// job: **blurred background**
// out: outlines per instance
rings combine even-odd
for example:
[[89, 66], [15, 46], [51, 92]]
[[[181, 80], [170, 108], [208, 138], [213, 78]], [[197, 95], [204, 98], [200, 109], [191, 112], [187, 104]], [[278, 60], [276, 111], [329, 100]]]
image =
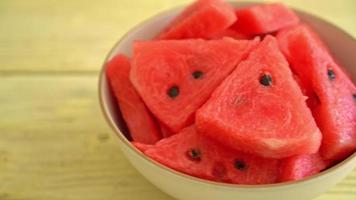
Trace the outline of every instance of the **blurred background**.
[[[0, 200], [95, 200], [128, 199], [137, 200], [146, 199], [171, 200], [171, 198], [156, 189], [132, 168], [122, 154], [117, 143], [117, 139], [104, 120], [99, 108], [97, 93], [97, 77], [106, 54], [124, 33], [145, 19], [167, 9], [190, 2], [189, 0], [103, 0], [97, 1], [71, 0], [0, 0]], [[356, 38], [356, 0], [280, 0], [286, 4], [321, 17], [335, 24]], [[356, 200], [356, 169], [345, 180], [316, 200]]]

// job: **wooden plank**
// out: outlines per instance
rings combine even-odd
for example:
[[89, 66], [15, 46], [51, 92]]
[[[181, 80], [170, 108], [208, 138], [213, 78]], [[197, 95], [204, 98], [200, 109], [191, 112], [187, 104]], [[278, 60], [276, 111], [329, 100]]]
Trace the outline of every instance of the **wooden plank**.
[[171, 199], [151, 185], [140, 175], [135, 171], [124, 157], [119, 148], [115, 137], [104, 121], [98, 106], [96, 87], [97, 79], [90, 77], [34, 77], [29, 78], [1, 77], [0, 94], [7, 94], [0, 97], [0, 200], [7, 200], [14, 199], [54, 200], [135, 199]]
[[[133, 4], [131, 0], [112, 0], [90, 1], [79, 0], [73, 1], [51, 0], [33, 0], [29, 1], [17, 0], [0, 0], [0, 54], [1, 66], [0, 71], [18, 71], [24, 73], [31, 71], [61, 72], [69, 72], [88, 71], [94, 73], [99, 70], [105, 55], [119, 38], [132, 27], [151, 16], [159, 12], [191, 1], [187, 0], [136, 0]], [[336, 24], [352, 34], [356, 37], [356, 24], [354, 20], [356, 16], [356, 0], [342, 0], [325, 2], [304, 0], [285, 0], [284, 2], [301, 9], [318, 15]]]
[[76, 71], [80, 70], [85, 71], [97, 71], [100, 67], [104, 58], [114, 44], [124, 33], [137, 24], [150, 16], [154, 15], [158, 12], [174, 6], [185, 1], [174, 1], [158, 0], [156, 4], [152, 1], [140, 0], [133, 2], [129, 0], [115, 0], [93, 1], [88, 2], [83, 0], [70, 1], [54, 0], [33, 0], [29, 1], [17, 0], [0, 0], [0, 50], [1, 70], [8, 70], [31, 71], [35, 70], [56, 71]]
[[[98, 104], [96, 87], [97, 79], [93, 77], [79, 76], [66, 77], [54, 76], [8, 77], [2, 76], [0, 87], [0, 143], [0, 200], [7, 200], [95, 200], [112, 200], [123, 199], [140, 200], [145, 199], [168, 200], [172, 199], [158, 190], [145, 180], [125, 159], [118, 146], [116, 138], [103, 119]], [[327, 193], [316, 200], [354, 200], [356, 196], [356, 168], [347, 178]]]

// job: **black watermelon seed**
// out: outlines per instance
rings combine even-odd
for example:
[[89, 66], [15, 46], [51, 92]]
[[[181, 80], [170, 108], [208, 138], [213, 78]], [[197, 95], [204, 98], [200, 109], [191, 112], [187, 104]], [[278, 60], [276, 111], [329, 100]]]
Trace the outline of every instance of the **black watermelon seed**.
[[327, 73], [329, 80], [334, 80], [336, 77], [335, 73], [332, 69], [328, 69], [327, 72]]
[[198, 70], [196, 72], [195, 70], [192, 74], [193, 78], [195, 79], [199, 79], [203, 76], [203, 72]]
[[234, 167], [239, 170], [242, 171], [246, 169], [247, 167], [244, 161], [240, 160], [236, 160], [234, 163]]
[[199, 149], [191, 149], [187, 151], [187, 154], [190, 160], [197, 161], [199, 162], [201, 159], [201, 153]]
[[265, 85], [263, 86], [268, 86], [272, 85], [272, 77], [270, 75], [266, 74], [265, 74], [261, 76], [260, 79], [260, 84]]
[[353, 94], [353, 100], [356, 101], [356, 94]]
[[167, 91], [167, 95], [172, 98], [174, 98], [178, 96], [179, 94], [179, 88], [176, 86], [174, 86], [168, 89], [170, 90]]

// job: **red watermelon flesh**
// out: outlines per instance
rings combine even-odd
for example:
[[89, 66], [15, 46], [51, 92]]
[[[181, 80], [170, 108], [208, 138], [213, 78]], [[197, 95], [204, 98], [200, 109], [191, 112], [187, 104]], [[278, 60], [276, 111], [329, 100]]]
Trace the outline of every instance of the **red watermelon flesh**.
[[231, 25], [236, 21], [236, 17], [234, 13], [233, 7], [227, 3], [221, 0], [198, 0], [190, 6], [185, 10], [169, 24], [167, 28], [162, 31], [157, 37], [159, 39], [176, 39], [199, 38], [208, 38], [212, 35], [222, 31]]
[[136, 91], [129, 79], [130, 65], [129, 59], [125, 56], [120, 54], [116, 56], [106, 64], [107, 68], [106, 72], [111, 86], [115, 96], [118, 102], [121, 112], [130, 132], [131, 136], [134, 141], [146, 144], [154, 144], [161, 138], [156, 124], [154, 120]]
[[165, 138], [169, 137], [173, 135], [175, 134], [171, 131], [170, 130], [168, 127], [161, 123], [159, 123], [159, 125], [162, 137]]
[[307, 97], [307, 98], [306, 102], [308, 106], [311, 110], [320, 104], [320, 101], [318, 97], [315, 93], [314, 91], [308, 83], [307, 85], [307, 82], [302, 81], [300, 77], [294, 74], [293, 73], [294, 80], [297, 82], [305, 97]]
[[316, 174], [323, 170], [327, 167], [326, 162], [325, 163], [318, 152], [314, 154], [296, 155], [282, 160], [281, 162], [280, 169], [281, 173], [279, 178], [279, 182], [292, 181], [299, 180]]
[[305, 102], [305, 98], [297, 84], [294, 80], [286, 60], [278, 49], [278, 45], [276, 39], [271, 36], [267, 36], [259, 45], [256, 49], [252, 51], [247, 59], [239, 64], [237, 68], [224, 81], [213, 93], [210, 99], [196, 112], [196, 123], [198, 130], [217, 141], [230, 147], [248, 153], [252, 153], [263, 157], [278, 158], [283, 158], [298, 154], [309, 154], [317, 152], [320, 146], [321, 134]]
[[251, 39], [255, 37], [248, 35], [247, 35], [240, 33], [233, 29], [229, 28], [230, 29], [226, 29], [221, 32], [218, 33], [211, 36], [209, 39], [220, 39], [226, 37], [230, 37], [238, 40]]
[[239, 62], [247, 56], [249, 52], [258, 42], [258, 40], [251, 41], [245, 40], [235, 40], [230, 38], [226, 38], [221, 40], [212, 40], [208, 41], [199, 39], [195, 40], [169, 40], [137, 42], [134, 45], [134, 56], [132, 61], [131, 80], [133, 84], [141, 96], [148, 107], [157, 118], [174, 133], [193, 123], [195, 111], [208, 99], [211, 93], [236, 66]]
[[316, 33], [311, 30], [311, 28], [305, 25], [299, 25], [280, 32], [277, 37], [282, 51], [288, 59], [295, 74], [300, 77], [304, 84], [310, 88], [312, 94], [316, 95], [319, 102], [316, 106], [311, 107], [314, 116], [322, 132], [323, 136], [321, 150], [321, 154], [324, 159], [338, 161], [343, 159], [352, 153], [356, 151], [356, 116], [355, 97], [356, 89], [353, 83], [334, 60]]
[[299, 22], [299, 18], [293, 11], [283, 4], [279, 3], [275, 3], [271, 4], [261, 4], [254, 6], [249, 7], [236, 10], [236, 14], [238, 19], [232, 27], [234, 29], [241, 33], [246, 34], [262, 34], [274, 32], [286, 27], [298, 24]]
[[168, 138], [162, 140], [144, 152], [147, 156], [160, 163], [183, 173], [197, 177], [220, 182], [244, 184], [264, 184], [273, 183], [277, 180], [279, 171], [279, 161], [275, 159], [269, 159], [234, 151], [224, 147], [214, 141], [207, 138], [202, 135], [197, 133], [194, 126], [190, 126], [190, 127], [183, 129], [180, 133]]

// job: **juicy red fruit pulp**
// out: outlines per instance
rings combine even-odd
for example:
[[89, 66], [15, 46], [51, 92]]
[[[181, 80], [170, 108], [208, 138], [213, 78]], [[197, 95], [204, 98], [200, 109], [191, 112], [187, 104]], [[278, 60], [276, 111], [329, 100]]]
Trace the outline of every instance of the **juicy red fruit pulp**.
[[242, 34], [247, 34], [251, 35], [272, 33], [286, 27], [298, 24], [299, 22], [299, 18], [293, 11], [283, 4], [279, 3], [275, 3], [271, 4], [262, 4], [236, 10], [237, 22], [236, 20], [235, 24], [231, 27]]
[[236, 17], [234, 13], [233, 7], [228, 3], [221, 0], [198, 0], [186, 9], [168, 25], [168, 27], [158, 34], [157, 39], [177, 39], [200, 38], [209, 38], [214, 35], [222, 31], [228, 27], [236, 21]]
[[130, 61], [126, 56], [122, 55], [117, 55], [107, 63], [107, 71], [106, 71], [110, 84], [112, 87], [115, 96], [120, 108], [121, 112], [130, 132], [132, 139], [137, 142], [148, 144], [153, 144], [157, 142], [161, 137], [154, 119], [153, 118], [140, 97], [137, 93], [135, 89], [129, 79], [130, 65]]
[[310, 106], [314, 116], [323, 134], [322, 146], [320, 150], [323, 158], [328, 160], [339, 161], [356, 151], [356, 107], [353, 95], [356, 91], [355, 86], [341, 68], [334, 60], [325, 46], [315, 32], [312, 31], [311, 28], [305, 25], [300, 25], [281, 31], [277, 36], [281, 50], [291, 64], [292, 69], [306, 87], [308, 98], [312, 100], [317, 98], [317, 103]]
[[208, 99], [211, 93], [221, 82], [249, 52], [259, 42], [256, 40], [251, 41], [245, 40], [234, 40], [226, 37], [226, 39], [206, 41], [207, 40], [186, 40], [154, 41], [136, 42], [134, 45], [134, 54], [132, 62], [131, 81], [141, 96], [148, 107], [155, 115], [163, 125], [167, 127], [171, 132], [176, 133], [183, 128], [193, 123], [195, 111]]
[[280, 169], [279, 182], [291, 181], [303, 179], [304, 178], [318, 173], [322, 170], [324, 170], [327, 166], [327, 162], [323, 160], [319, 154], [320, 153], [314, 153], [316, 154], [311, 154], [297, 155], [284, 159], [281, 163]]
[[240, 63], [237, 67], [214, 92], [209, 100], [197, 111], [196, 118], [196, 122], [198, 130], [215, 140], [234, 149], [245, 152], [254, 154], [265, 157], [276, 158], [283, 158], [298, 154], [308, 154], [317, 152], [320, 146], [321, 134], [309, 110], [306, 105], [304, 97], [293, 77], [286, 60], [278, 49], [278, 44], [274, 37], [268, 35], [250, 54], [246, 60]]
[[169, 138], [164, 139], [152, 146], [147, 148], [143, 151], [146, 155], [160, 163], [181, 172], [201, 178], [215, 181], [242, 184], [263, 184], [274, 183], [278, 179], [279, 173], [279, 161], [274, 159], [269, 159], [247, 154], [229, 149], [220, 145], [213, 140], [207, 138], [202, 135], [197, 133], [194, 126], [189, 127], [184, 129], [179, 133]]

